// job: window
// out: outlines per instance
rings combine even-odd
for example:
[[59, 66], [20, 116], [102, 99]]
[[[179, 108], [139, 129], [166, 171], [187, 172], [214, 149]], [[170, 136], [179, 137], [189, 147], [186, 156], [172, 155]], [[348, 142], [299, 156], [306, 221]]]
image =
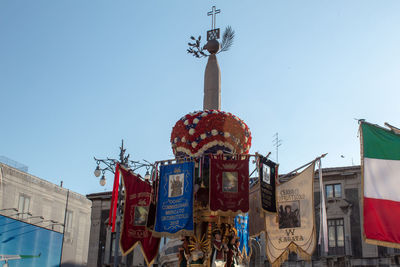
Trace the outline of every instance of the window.
[[327, 199], [328, 198], [340, 198], [342, 197], [342, 193], [341, 184], [331, 184], [329, 185], [325, 185], [325, 190]]
[[65, 224], [66, 222], [65, 228], [65, 232], [68, 233], [72, 233], [73, 221], [73, 213], [72, 211], [68, 211], [67, 210], [66, 215]]
[[344, 220], [342, 219], [331, 219], [329, 220], [328, 221], [328, 240], [329, 250], [328, 254], [331, 255], [342, 255], [345, 253], [344, 234]]
[[29, 209], [30, 203], [30, 197], [26, 196], [27, 195], [20, 194], [19, 199], [18, 209], [19, 217], [20, 219], [24, 219], [28, 218]]

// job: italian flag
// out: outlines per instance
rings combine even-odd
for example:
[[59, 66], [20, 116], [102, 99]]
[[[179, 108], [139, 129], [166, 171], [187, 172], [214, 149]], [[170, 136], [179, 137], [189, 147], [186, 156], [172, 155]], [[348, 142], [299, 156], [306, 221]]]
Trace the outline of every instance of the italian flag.
[[392, 131], [362, 121], [361, 126], [361, 143], [363, 196], [364, 235], [367, 243], [392, 247], [400, 248], [400, 136]]

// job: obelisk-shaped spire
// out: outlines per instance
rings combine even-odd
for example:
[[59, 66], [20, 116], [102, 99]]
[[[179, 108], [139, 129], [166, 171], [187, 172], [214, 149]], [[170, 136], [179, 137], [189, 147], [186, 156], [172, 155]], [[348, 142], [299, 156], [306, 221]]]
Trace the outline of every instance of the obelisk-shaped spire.
[[203, 110], [209, 110], [211, 109], [216, 110], [221, 110], [221, 74], [216, 55], [220, 48], [220, 45], [218, 41], [220, 33], [220, 29], [215, 29], [216, 18], [216, 14], [220, 13], [220, 9], [216, 10], [215, 6], [213, 6], [211, 11], [207, 13], [208, 16], [212, 16], [212, 29], [207, 32], [207, 43], [205, 47], [210, 54], [208, 60], [205, 71], [204, 82], [204, 91]]

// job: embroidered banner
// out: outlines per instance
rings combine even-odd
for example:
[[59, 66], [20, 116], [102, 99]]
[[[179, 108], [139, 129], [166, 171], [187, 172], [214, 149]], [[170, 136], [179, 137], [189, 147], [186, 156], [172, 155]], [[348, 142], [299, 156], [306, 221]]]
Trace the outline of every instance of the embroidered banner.
[[249, 218], [248, 214], [240, 214], [235, 217], [235, 227], [237, 231], [237, 234], [239, 242], [239, 248], [238, 248], [242, 255], [246, 257], [249, 256], [250, 252], [249, 239]]
[[310, 260], [316, 244], [316, 235], [314, 223], [314, 200], [313, 195], [314, 169], [315, 161], [310, 166], [290, 180], [277, 186], [277, 202], [278, 214], [270, 213], [265, 213], [266, 241], [266, 253], [273, 267], [279, 266], [288, 258], [289, 252], [296, 252], [299, 256], [305, 260]]
[[275, 182], [278, 174], [278, 165], [264, 157], [260, 156], [259, 161], [259, 177], [261, 187], [260, 188], [262, 207], [265, 211], [270, 212], [276, 212], [276, 198], [275, 196], [276, 186]]
[[248, 159], [242, 160], [233, 160], [211, 159], [210, 192], [210, 209], [213, 211], [218, 211], [238, 213], [239, 212], [246, 213], [249, 209], [249, 166]]
[[184, 163], [160, 166], [160, 176], [159, 183], [155, 230], [157, 235], [175, 237], [173, 236], [189, 235], [193, 235], [193, 188], [194, 166], [194, 162], [186, 162]]
[[262, 208], [261, 209], [260, 183], [256, 183], [250, 190], [249, 199], [250, 199], [249, 220], [249, 234], [251, 237], [258, 236], [260, 233], [265, 231], [265, 223], [264, 212]]
[[158, 252], [160, 238], [154, 237], [151, 232], [147, 230], [146, 225], [149, 207], [152, 195], [152, 188], [150, 184], [142, 180], [136, 175], [120, 166], [120, 171], [123, 177], [123, 181], [125, 189], [125, 200], [124, 213], [122, 221], [122, 228], [121, 232], [120, 245], [123, 255], [128, 255], [139, 243], [141, 246], [143, 255], [148, 265], [152, 264]]

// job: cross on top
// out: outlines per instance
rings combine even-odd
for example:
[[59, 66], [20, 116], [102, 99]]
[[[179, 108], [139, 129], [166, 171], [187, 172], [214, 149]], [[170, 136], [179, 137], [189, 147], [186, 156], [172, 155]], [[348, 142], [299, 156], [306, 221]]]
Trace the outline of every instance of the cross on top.
[[216, 14], [219, 14], [221, 12], [220, 9], [216, 9], [216, 6], [212, 6], [212, 10], [207, 13], [208, 16], [212, 16], [211, 30], [214, 30], [215, 29], [216, 21]]

